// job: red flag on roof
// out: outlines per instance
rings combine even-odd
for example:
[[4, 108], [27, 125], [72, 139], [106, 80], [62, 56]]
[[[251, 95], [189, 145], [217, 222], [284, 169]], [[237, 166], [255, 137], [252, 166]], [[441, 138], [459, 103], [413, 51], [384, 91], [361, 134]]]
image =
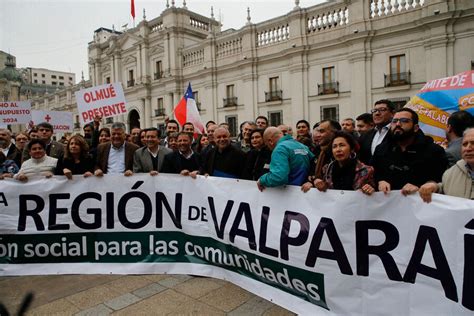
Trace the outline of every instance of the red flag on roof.
[[131, 0], [131, 15], [133, 18], [134, 20], [135, 18], [135, 9], [134, 0]]
[[194, 126], [196, 131], [200, 133], [204, 133], [204, 126], [202, 122], [193, 94], [190, 82], [186, 91], [183, 97], [180, 101], [176, 106], [174, 110], [174, 114], [176, 119], [182, 127], [186, 122], [191, 122]]

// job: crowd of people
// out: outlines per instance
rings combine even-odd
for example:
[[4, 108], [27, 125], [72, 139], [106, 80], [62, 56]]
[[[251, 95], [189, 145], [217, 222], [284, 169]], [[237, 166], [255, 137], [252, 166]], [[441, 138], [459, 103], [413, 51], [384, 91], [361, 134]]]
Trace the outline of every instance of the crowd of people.
[[451, 114], [447, 122], [446, 135], [448, 142], [446, 149], [438, 145], [420, 129], [418, 114], [409, 108], [396, 109], [390, 100], [378, 100], [374, 105], [370, 113], [361, 114], [354, 119], [348, 117], [340, 122], [332, 120], [323, 120], [312, 125], [306, 120], [297, 121], [294, 132], [291, 125], [269, 126], [266, 116], [259, 116], [253, 121], [245, 121], [240, 126], [240, 133], [236, 139], [232, 139], [227, 123], [207, 122], [205, 133], [197, 133], [192, 123], [188, 122], [181, 126], [173, 119], [167, 120], [164, 136], [155, 128], [134, 128], [127, 134], [125, 125], [117, 121], [109, 128], [101, 127], [101, 118], [97, 117], [94, 121], [84, 126], [82, 135], [77, 134], [57, 141], [53, 140], [53, 128], [48, 122], [41, 123], [30, 130], [13, 135], [9, 129], [0, 129], [0, 179], [11, 177], [20, 181], [27, 181], [32, 176], [38, 175], [48, 177], [63, 175], [72, 180], [72, 175], [95, 176], [100, 177], [106, 174], [121, 174], [128, 176], [138, 173], [147, 173], [153, 177], [166, 172], [195, 178], [199, 175], [251, 180], [255, 181], [259, 189], [287, 185], [299, 185], [304, 193], [312, 189], [323, 191], [328, 189], [349, 190], [358, 190], [368, 195], [380, 190], [386, 194], [393, 190], [400, 190], [403, 195], [418, 193], [425, 202], [431, 202], [432, 193], [441, 193], [470, 199], [474, 199], [474, 120], [472, 115], [465, 111], [458, 111]]

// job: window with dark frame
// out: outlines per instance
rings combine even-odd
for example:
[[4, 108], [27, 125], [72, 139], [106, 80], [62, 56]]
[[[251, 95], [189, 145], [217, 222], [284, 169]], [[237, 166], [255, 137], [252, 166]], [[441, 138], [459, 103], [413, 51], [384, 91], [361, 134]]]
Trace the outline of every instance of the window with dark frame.
[[282, 111], [269, 111], [267, 116], [269, 121], [269, 126], [278, 126], [283, 124], [282, 116]]
[[201, 103], [199, 97], [199, 92], [197, 91], [193, 91], [193, 97], [196, 103], [196, 105], [198, 109], [198, 111], [201, 111]]
[[269, 78], [269, 91], [265, 93], [265, 102], [268, 102], [282, 100], [282, 90], [279, 89], [280, 84], [279, 83], [279, 77], [273, 77]]
[[339, 121], [339, 110], [338, 105], [329, 105], [327, 106], [321, 106], [320, 110], [320, 114], [321, 120], [325, 120], [328, 119], [332, 120]]
[[322, 69], [322, 84], [318, 84], [318, 95], [331, 94], [338, 93], [339, 91], [338, 83], [335, 79], [335, 68], [336, 67], [332, 66], [330, 67], [326, 67]]
[[161, 98], [157, 98], [157, 110], [155, 112], [155, 116], [163, 116], [165, 115], [164, 100], [164, 99], [160, 97]]
[[154, 79], [157, 80], [162, 78], [163, 77], [162, 62], [161, 60], [155, 62], [155, 70]]
[[233, 116], [226, 116], [225, 118], [225, 122], [228, 124], [229, 128], [230, 136], [233, 137], [237, 137], [238, 126], [237, 125], [237, 116], [235, 115], [231, 115]]
[[233, 84], [229, 84], [231, 85], [226, 85], [226, 98], [224, 98], [224, 107], [229, 106], [236, 106], [237, 104], [237, 97], [235, 97], [234, 91], [235, 85]]
[[131, 68], [128, 72], [128, 76], [127, 87], [130, 87], [134, 86], [134, 70], [132, 69]]
[[390, 72], [388, 75], [385, 75], [385, 87], [405, 85], [410, 83], [410, 72], [406, 68], [406, 58], [405, 54], [399, 54], [401, 55], [389, 56]]

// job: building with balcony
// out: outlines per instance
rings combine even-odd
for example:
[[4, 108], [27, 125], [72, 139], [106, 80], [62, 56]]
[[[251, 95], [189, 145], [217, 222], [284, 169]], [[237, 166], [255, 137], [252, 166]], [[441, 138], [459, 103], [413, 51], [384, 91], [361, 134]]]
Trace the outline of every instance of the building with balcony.
[[229, 123], [234, 131], [240, 122], [253, 119], [259, 115], [266, 115], [272, 125], [285, 124], [293, 125], [301, 118], [313, 123], [325, 118], [341, 119], [367, 113], [377, 99], [389, 98], [401, 107], [429, 80], [449, 76], [470, 69], [474, 59], [474, 2], [457, 0], [332, 0], [315, 6], [301, 8], [296, 0], [294, 9], [286, 14], [257, 24], [252, 23], [250, 12], [243, 28], [223, 30], [212, 14], [208, 17], [197, 14], [183, 7], [169, 6], [159, 16], [149, 20], [143, 19], [137, 26], [122, 33], [102, 28], [96, 30], [88, 48], [91, 85], [98, 85], [110, 82], [122, 82], [130, 113], [113, 119], [125, 122], [131, 127], [161, 127], [167, 117], [172, 117], [173, 110], [190, 82], [204, 122], [211, 120]]

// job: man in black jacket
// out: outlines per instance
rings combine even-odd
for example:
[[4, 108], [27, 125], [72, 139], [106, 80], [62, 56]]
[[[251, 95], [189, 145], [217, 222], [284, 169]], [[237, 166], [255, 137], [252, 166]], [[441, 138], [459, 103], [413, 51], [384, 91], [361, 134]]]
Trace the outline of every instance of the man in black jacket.
[[22, 154], [18, 149], [12, 142], [11, 139], [12, 139], [12, 135], [11, 131], [5, 128], [0, 128], [0, 150], [2, 150], [7, 160], [12, 160], [16, 163], [18, 168], [20, 168], [21, 164], [21, 160]]
[[192, 134], [183, 131], [178, 134], [177, 142], [178, 144], [178, 150], [170, 153], [165, 156], [163, 165], [162, 172], [167, 173], [171, 173], [185, 175], [191, 175], [194, 179], [199, 171], [201, 162], [199, 154], [194, 152], [191, 148], [192, 141], [193, 139]]
[[375, 128], [361, 136], [359, 140], [360, 147], [359, 154], [359, 160], [366, 164], [370, 164], [370, 161], [375, 151], [376, 147], [387, 140], [387, 136], [389, 132], [390, 124], [393, 117], [395, 108], [392, 102], [388, 100], [380, 100], [375, 103], [374, 107], [371, 111]]
[[427, 136], [419, 129], [417, 113], [410, 109], [406, 108], [402, 108], [394, 114], [390, 128], [390, 132], [388, 140], [377, 147], [374, 154], [371, 162], [375, 170], [375, 178], [378, 184], [378, 190], [388, 194], [392, 190], [401, 190], [404, 195], [412, 194], [418, 191], [419, 187], [429, 181], [440, 182], [443, 174], [447, 167], [447, 160], [443, 148], [433, 142], [432, 138]]
[[218, 177], [235, 178], [239, 179], [243, 178], [246, 157], [244, 152], [231, 144], [229, 131], [223, 127], [219, 127], [214, 131], [214, 136], [216, 147], [211, 149], [204, 158], [204, 162], [202, 167], [200, 173]]

